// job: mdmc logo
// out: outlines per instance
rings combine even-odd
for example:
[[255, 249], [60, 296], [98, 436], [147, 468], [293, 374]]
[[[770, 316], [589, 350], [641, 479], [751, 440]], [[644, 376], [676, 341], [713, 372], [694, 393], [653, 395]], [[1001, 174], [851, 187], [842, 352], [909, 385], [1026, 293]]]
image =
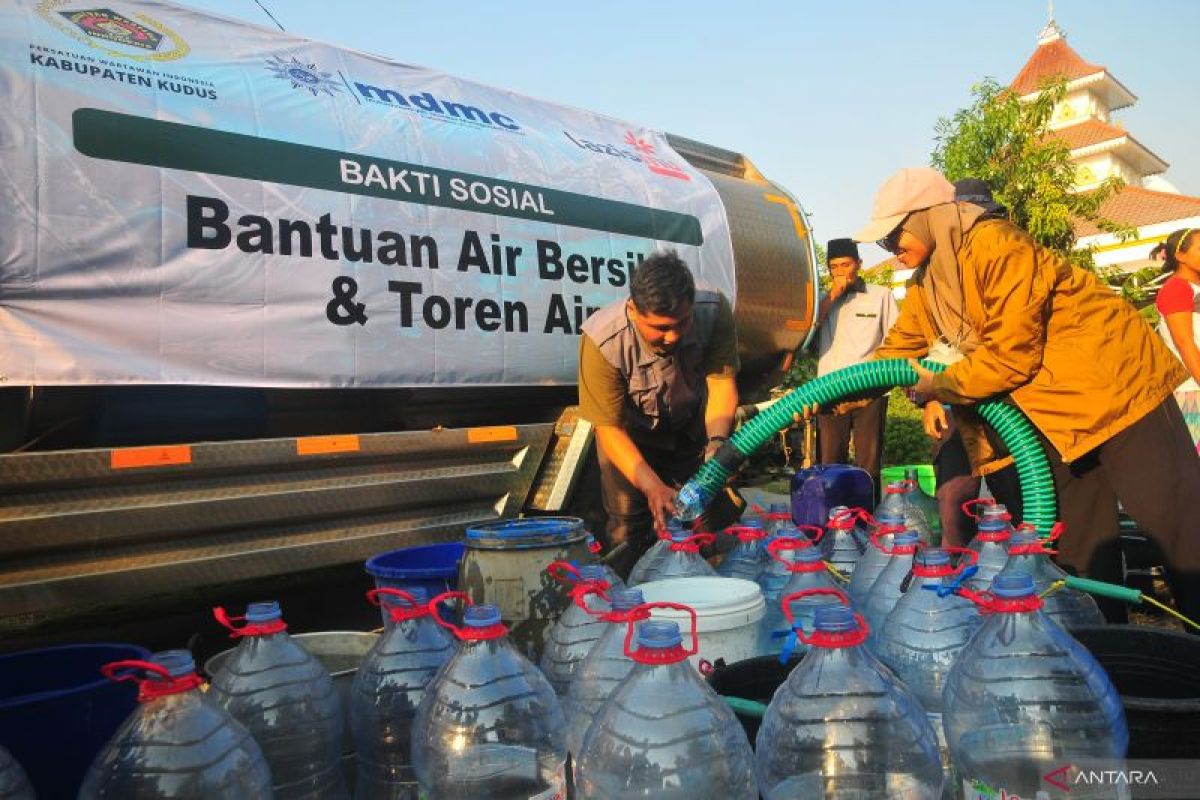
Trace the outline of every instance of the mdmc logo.
[[436, 97], [429, 92], [406, 94], [399, 89], [368, 84], [355, 80], [353, 86], [360, 98], [370, 103], [398, 107], [430, 117], [480, 127], [498, 128], [510, 131], [519, 131], [522, 127], [511, 117], [498, 111], [442, 97]]

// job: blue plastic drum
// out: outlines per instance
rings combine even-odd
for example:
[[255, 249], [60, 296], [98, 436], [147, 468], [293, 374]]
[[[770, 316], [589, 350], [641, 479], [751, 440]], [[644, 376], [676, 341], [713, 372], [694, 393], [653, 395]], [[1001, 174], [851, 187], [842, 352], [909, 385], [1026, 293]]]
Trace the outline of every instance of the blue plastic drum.
[[75, 798], [90, 763], [136, 706], [137, 686], [130, 682], [116, 683], [102, 676], [100, 667], [113, 661], [149, 658], [149, 650], [133, 645], [103, 643], [59, 646], [0, 655], [0, 743], [23, 766], [39, 798]]
[[[424, 588], [429, 598], [457, 588], [459, 565], [465, 549], [462, 542], [447, 542], [399, 549], [372, 556], [366, 563], [366, 570], [375, 580], [376, 588], [393, 588], [405, 590], [412, 588]], [[390, 629], [391, 620], [386, 608], [381, 608], [385, 628]]]

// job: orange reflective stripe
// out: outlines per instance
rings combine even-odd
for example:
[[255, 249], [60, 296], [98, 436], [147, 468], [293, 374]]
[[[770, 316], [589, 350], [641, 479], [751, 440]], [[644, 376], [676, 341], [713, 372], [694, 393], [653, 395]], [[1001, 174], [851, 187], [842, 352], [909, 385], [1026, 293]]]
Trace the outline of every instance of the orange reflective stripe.
[[361, 448], [360, 441], [358, 435], [331, 435], [327, 436], [320, 436], [300, 437], [296, 439], [296, 447], [297, 455], [302, 456], [346, 452], [358, 452]]
[[115, 449], [110, 452], [110, 465], [112, 469], [123, 469], [190, 464], [192, 460], [191, 453], [191, 447], [186, 445], [175, 446], [157, 446]]
[[516, 426], [495, 426], [493, 427], [480, 427], [468, 429], [467, 434], [468, 443], [474, 444], [479, 443], [518, 441], [518, 432]]

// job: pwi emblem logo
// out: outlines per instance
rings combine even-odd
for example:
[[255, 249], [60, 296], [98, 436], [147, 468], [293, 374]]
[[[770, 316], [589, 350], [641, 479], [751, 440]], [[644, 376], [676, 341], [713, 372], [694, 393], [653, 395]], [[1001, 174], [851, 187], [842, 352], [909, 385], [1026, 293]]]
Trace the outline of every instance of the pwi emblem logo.
[[266, 60], [268, 70], [274, 73], [274, 77], [291, 82], [291, 88], [308, 90], [314, 97], [321, 93], [336, 97], [343, 87], [333, 79], [331, 72], [320, 72], [315, 63], [306, 64], [293, 57], [288, 60], [278, 55]]
[[60, 11], [59, 14], [90, 36], [129, 46], [152, 51], [156, 51], [164, 39], [163, 35], [140, 24], [110, 9], [88, 9], [73, 11]]
[[[41, 0], [37, 6], [38, 14], [55, 28], [84, 45], [102, 52], [111, 57], [144, 62], [163, 62], [182, 58], [190, 52], [190, 47], [178, 34], [153, 17], [131, 10], [124, 13], [109, 7], [87, 7], [77, 0]], [[120, 9], [121, 3], [113, 3]]]

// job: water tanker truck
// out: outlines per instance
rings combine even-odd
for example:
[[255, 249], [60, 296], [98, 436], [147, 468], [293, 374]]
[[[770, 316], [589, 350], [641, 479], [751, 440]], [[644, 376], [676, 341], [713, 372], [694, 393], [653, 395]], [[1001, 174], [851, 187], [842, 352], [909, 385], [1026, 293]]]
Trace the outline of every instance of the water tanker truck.
[[723, 291], [734, 303], [743, 367], [738, 381], [746, 398], [772, 384], [810, 332], [816, 297], [814, 251], [798, 202], [739, 153], [605, 116], [166, 3], [6, 0], [0, 7], [0, 145], [3, 149], [0, 248], [0, 625], [8, 648], [75, 625], [83, 615], [110, 615], [224, 587], [300, 581], [398, 547], [458, 538], [468, 525], [526, 514], [597, 514], [598, 494], [588, 491], [591, 431], [573, 409], [579, 329], [590, 311], [623, 297], [639, 261], [659, 248], [676, 248], [692, 267], [699, 287]]

